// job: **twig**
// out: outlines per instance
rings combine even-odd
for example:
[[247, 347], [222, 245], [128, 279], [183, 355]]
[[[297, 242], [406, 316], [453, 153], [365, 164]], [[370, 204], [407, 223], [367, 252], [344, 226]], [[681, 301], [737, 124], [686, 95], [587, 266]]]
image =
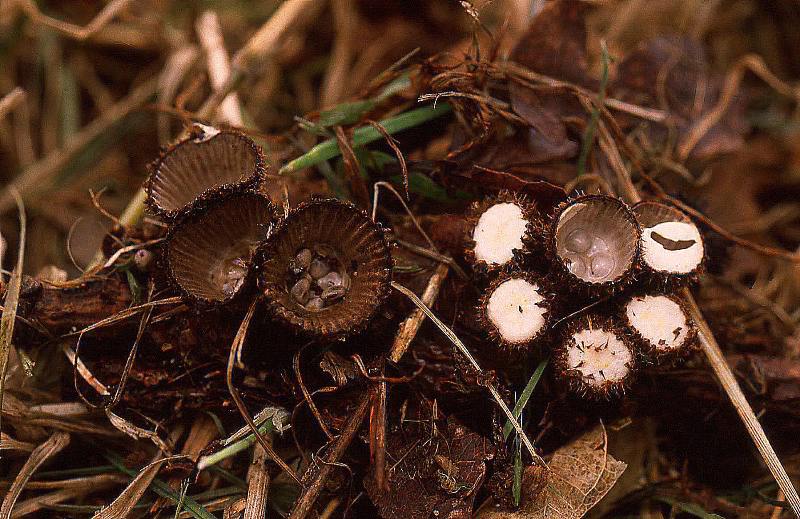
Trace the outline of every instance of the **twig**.
[[294, 25], [300, 17], [314, 11], [322, 3], [311, 0], [288, 0], [281, 5], [270, 18], [233, 57], [231, 73], [222, 87], [215, 90], [202, 106], [198, 113], [198, 118], [207, 118], [212, 114], [227, 96], [241, 81], [248, 74], [248, 70], [256, 69], [258, 65], [273, 54], [284, 37], [287, 30]]
[[53, 18], [43, 14], [32, 0], [17, 0], [22, 10], [26, 12], [33, 22], [37, 24], [44, 25], [57, 31], [68, 37], [75, 39], [79, 41], [84, 41], [96, 33], [109, 23], [116, 15], [128, 6], [133, 0], [113, 0], [106, 5], [89, 23], [84, 26], [80, 26]]
[[245, 420], [265, 452], [270, 455], [274, 462], [295, 481], [299, 484], [302, 484], [299, 478], [293, 469], [287, 465], [285, 461], [278, 455], [256, 426], [245, 405], [237, 389], [234, 387], [232, 377], [233, 368], [236, 360], [239, 356], [245, 340], [250, 323], [257, 307], [258, 300], [254, 300], [250, 305], [246, 314], [238, 330], [231, 347], [226, 370], [226, 381], [228, 389], [240, 413]]
[[371, 120], [367, 120], [367, 123], [371, 125], [382, 134], [388, 145], [392, 148], [397, 158], [403, 179], [406, 200], [410, 200], [409, 191], [409, 173], [405, 158], [399, 147], [398, 142], [395, 138], [391, 136], [385, 128], [381, 124], [376, 121]]
[[253, 459], [248, 472], [248, 487], [246, 505], [243, 519], [263, 519], [266, 515], [270, 479], [266, 462], [268, 458], [267, 454], [260, 445], [256, 445], [253, 454]]
[[470, 279], [467, 275], [453, 258], [425, 248], [404, 240], [397, 239], [395, 240], [397, 244], [415, 254], [449, 265], [456, 273], [459, 277], [465, 280]]
[[293, 357], [293, 368], [299, 385], [304, 398], [322, 430], [329, 440], [333, 440], [333, 435], [325, 422], [303, 380], [300, 363], [300, 359], [302, 354], [305, 349], [306, 345], [299, 350]]
[[[0, 409], [2, 409], [9, 355], [12, 347], [12, 342], [20, 293], [26, 241], [26, 218], [24, 206], [21, 198], [17, 191], [12, 189], [11, 194], [16, 203], [18, 208], [20, 229], [17, 262], [8, 284], [5, 296], [3, 313], [0, 319]], [[0, 421], [3, 416], [0, 412]]]
[[[564, 88], [579, 93], [588, 98], [597, 99], [598, 94], [568, 82], [561, 81], [532, 71], [518, 64], [512, 62], [508, 62], [500, 69], [522, 78], [556, 88]], [[669, 113], [665, 111], [643, 107], [612, 98], [605, 98], [604, 103], [605, 107], [643, 119], [655, 122], [665, 122], [669, 117]]]
[[[683, 296], [689, 308], [691, 317], [695, 322], [698, 328], [698, 337], [704, 353], [716, 376], [737, 412], [779, 487], [783, 491], [792, 510], [796, 516], [800, 518], [800, 497], [779, 458], [778, 458], [752, 408], [749, 404], [723, 354], [690, 290], [686, 287], [683, 291]], [[628, 202], [635, 203], [642, 199], [632, 182], [630, 174], [622, 175], [629, 198]]]
[[16, 109], [16, 107], [25, 100], [26, 96], [25, 92], [21, 87], [16, 87], [1, 99], [0, 100], [0, 120], [8, 113]]
[[712, 230], [724, 238], [734, 243], [739, 246], [763, 255], [776, 257], [782, 259], [788, 260], [795, 263], [800, 263], [800, 254], [794, 251], [790, 251], [762, 245], [745, 239], [735, 235], [725, 229], [715, 222], [698, 211], [677, 199], [665, 194], [659, 196], [668, 201], [685, 212], [700, 220]]
[[[198, 119], [208, 118], [245, 77], [248, 67], [255, 68], [256, 64], [272, 54], [277, 47], [278, 42], [283, 41], [286, 31], [291, 27], [301, 15], [312, 13], [323, 3], [312, 0], [288, 0], [281, 5], [270, 18], [236, 54], [233, 59], [230, 73], [224, 85], [213, 92], [198, 111], [196, 115]], [[128, 226], [133, 225], [140, 220], [144, 210], [144, 206], [147, 196], [141, 188], [131, 200], [120, 218], [122, 224]]]
[[599, 90], [596, 101], [596, 105], [591, 110], [590, 120], [585, 129], [582, 138], [582, 144], [577, 165], [577, 174], [579, 177], [585, 174], [588, 157], [594, 142], [595, 134], [600, 114], [600, 108], [604, 103], [609, 76], [609, 53], [605, 41], [601, 40], [602, 73], [601, 77]]
[[[231, 65], [225, 48], [219, 20], [215, 12], [206, 10], [198, 19], [196, 23], [196, 31], [198, 39], [206, 55], [206, 62], [211, 86], [216, 91], [223, 88], [231, 72]], [[221, 119], [234, 126], [244, 126], [237, 94], [233, 91], [223, 99], [217, 111]]]
[[743, 57], [736, 63], [726, 77], [722, 92], [716, 105], [694, 124], [687, 135], [678, 147], [678, 157], [682, 162], [686, 159], [698, 143], [713, 126], [717, 124], [729, 107], [738, 91], [740, 83], [746, 71], [750, 70], [758, 76], [776, 91], [785, 96], [794, 98], [795, 102], [800, 102], [800, 88], [793, 87], [780, 80], [769, 70], [761, 57], [757, 55], [751, 54]]
[[65, 448], [68, 444], [70, 440], [69, 434], [62, 432], [56, 432], [40, 445], [32, 452], [24, 465], [20, 469], [14, 481], [5, 496], [0, 507], [0, 519], [10, 519], [15, 503], [22, 492], [27, 482], [33, 474], [45, 461]]
[[[391, 349], [390, 358], [393, 362], [399, 362], [416, 336], [426, 315], [422, 309], [416, 308], [401, 324], [397, 333]], [[449, 266], [445, 263], [439, 263], [431, 276], [422, 296], [422, 301], [428, 308], [434, 305], [442, 285], [449, 271]]]
[[[395, 282], [391, 282], [392, 287], [406, 296], [423, 311], [467, 359], [477, 372], [483, 374], [484, 372], [475, 359], [463, 343], [451, 329], [444, 323], [409, 289]], [[532, 443], [520, 424], [506, 404], [498, 391], [492, 383], [487, 383], [486, 386], [499, 406], [513, 426], [534, 461], [543, 466], [547, 466], [543, 459], [536, 452]]]
[[309, 467], [303, 477], [303, 483], [308, 485], [295, 503], [293, 510], [289, 515], [289, 519], [304, 519], [310, 512], [328, 478], [331, 471], [343, 454], [354, 438], [367, 413], [370, 401], [370, 392], [366, 391], [357, 408], [351, 415], [344, 427], [341, 434], [333, 444], [329, 452], [322, 461], [317, 461]]
[[733, 373], [721, 352], [720, 348], [688, 287], [683, 292], [684, 297], [689, 306], [691, 316], [695, 321], [698, 327], [698, 336], [704, 352], [713, 370], [749, 433], [762, 457], [786, 498], [795, 516], [800, 517], [800, 497], [781, 462], [773, 448], [752, 408], [747, 401]]

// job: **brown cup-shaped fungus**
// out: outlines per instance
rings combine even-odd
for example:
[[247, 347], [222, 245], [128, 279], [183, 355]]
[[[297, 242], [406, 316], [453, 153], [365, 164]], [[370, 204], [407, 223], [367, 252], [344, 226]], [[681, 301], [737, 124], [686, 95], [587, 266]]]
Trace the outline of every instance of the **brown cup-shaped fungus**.
[[689, 216], [673, 206], [656, 201], [644, 201], [635, 205], [632, 209], [642, 228], [640, 263], [644, 269], [657, 279], [668, 284], [674, 284], [693, 279], [701, 270], [705, 256], [705, 248], [703, 238], [699, 229]]
[[560, 207], [552, 224], [549, 247], [556, 263], [565, 275], [569, 283], [595, 292], [617, 290], [629, 279], [637, 257], [640, 232], [635, 217], [620, 199], [603, 195], [588, 195], [569, 201]]
[[494, 341], [507, 351], [524, 351], [548, 330], [550, 301], [538, 280], [533, 276], [524, 272], [512, 272], [501, 276], [491, 284], [482, 296], [479, 311], [482, 327]]
[[251, 274], [254, 254], [258, 244], [267, 237], [276, 220], [275, 208], [267, 198], [255, 192], [230, 192], [224, 191], [205, 200], [197, 202], [184, 211], [170, 230], [166, 244], [166, 259], [170, 276], [175, 283], [190, 299], [207, 304], [222, 304], [230, 301], [243, 290]]
[[632, 343], [624, 334], [619, 332], [608, 317], [592, 314], [573, 321], [566, 326], [560, 343], [553, 349], [554, 369], [557, 377], [567, 383], [571, 392], [592, 399], [609, 399], [621, 395], [633, 377], [635, 370], [635, 357]]
[[174, 218], [179, 211], [193, 202], [223, 188], [245, 188], [254, 186], [263, 176], [265, 163], [261, 148], [246, 136], [238, 132], [196, 125], [192, 135], [168, 148], [150, 167], [151, 173], [145, 184], [148, 205], [153, 212], [166, 219]]
[[625, 302], [622, 313], [624, 321], [630, 333], [645, 354], [649, 359], [659, 363], [671, 359], [676, 359], [691, 350], [696, 334], [696, 329], [682, 301], [673, 295], [635, 295]]
[[486, 273], [508, 268], [514, 265], [518, 253], [525, 251], [530, 240], [530, 231], [534, 220], [533, 205], [525, 197], [509, 191], [502, 191], [496, 195], [474, 203], [470, 209], [467, 218], [469, 224], [465, 255], [477, 272]]
[[301, 333], [314, 337], [341, 338], [364, 329], [389, 292], [393, 263], [389, 244], [381, 227], [370, 219], [366, 213], [351, 204], [331, 199], [309, 201], [294, 209], [278, 226], [259, 252], [259, 268], [258, 281], [273, 316]]

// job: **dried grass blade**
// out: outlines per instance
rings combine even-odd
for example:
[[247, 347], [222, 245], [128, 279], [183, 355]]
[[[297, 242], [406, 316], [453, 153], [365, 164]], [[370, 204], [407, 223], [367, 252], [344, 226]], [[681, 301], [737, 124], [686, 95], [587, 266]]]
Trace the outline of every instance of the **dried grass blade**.
[[[393, 281], [390, 285], [407, 297], [429, 318], [467, 359], [479, 373], [483, 373], [482, 369], [475, 359], [463, 343], [451, 329], [443, 322], [409, 289]], [[492, 384], [487, 384], [487, 388], [499, 406], [513, 426], [534, 461], [543, 466], [547, 466], [543, 459], [536, 452], [533, 445], [517, 419], [516, 419], [498, 391]]]
[[[26, 232], [26, 216], [23, 202], [17, 190], [12, 188], [10, 192], [14, 199], [18, 208], [20, 229], [19, 240], [19, 247], [16, 265], [9, 281], [4, 302], [4, 308], [0, 322], [0, 410], [2, 407], [6, 374], [16, 318], [24, 259]], [[0, 413], [0, 427], [2, 424], [1, 419], [2, 415]]]
[[[216, 519], [216, 517], [212, 514], [203, 506], [190, 497], [184, 496], [182, 505], [183, 509], [193, 517], [200, 519]], [[158, 495], [169, 499], [176, 504], [180, 502], [180, 495], [175, 493], [167, 484], [162, 481], [154, 478], [151, 483], [151, 489]], [[107, 452], [106, 457], [114, 466], [118, 470], [132, 477], [137, 476], [137, 471], [130, 469], [123, 464], [121, 459], [114, 455]], [[158, 461], [164, 461], [180, 459], [185, 459], [186, 457], [182, 455], [177, 455]]]
[[0, 508], [0, 519], [10, 519], [12, 511], [17, 500], [24, 488], [26, 484], [36, 470], [48, 459], [59, 452], [68, 445], [70, 438], [69, 434], [62, 432], [55, 432], [43, 443], [36, 448], [31, 454], [26, 462], [20, 470], [5, 497]]
[[258, 300], [254, 300], [251, 304], [242, 322], [231, 346], [226, 373], [226, 380], [228, 389], [240, 413], [245, 420], [260, 444], [278, 466], [297, 483], [302, 485], [300, 479], [295, 472], [274, 450], [264, 437], [253, 421], [238, 391], [233, 384], [232, 377], [234, 365], [242, 350], [247, 334], [248, 329], [258, 304]]
[[691, 314], [699, 329], [698, 337], [704, 352], [715, 374], [740, 417], [758, 450], [786, 498], [795, 516], [800, 517], [800, 497], [780, 460], [775, 452], [753, 410], [742, 391], [734, 375], [691, 293], [688, 289], [684, 289], [684, 298], [689, 305]]
[[269, 487], [269, 471], [266, 463], [269, 458], [267, 454], [259, 444], [255, 446], [253, 456], [253, 460], [248, 473], [248, 490], [245, 510], [243, 519], [261, 519], [265, 517], [266, 512]]
[[109, 506], [105, 507], [101, 511], [94, 515], [94, 519], [120, 519], [128, 516], [134, 507], [145, 493], [156, 476], [162, 464], [171, 458], [163, 458], [154, 461], [142, 469], [138, 474]]

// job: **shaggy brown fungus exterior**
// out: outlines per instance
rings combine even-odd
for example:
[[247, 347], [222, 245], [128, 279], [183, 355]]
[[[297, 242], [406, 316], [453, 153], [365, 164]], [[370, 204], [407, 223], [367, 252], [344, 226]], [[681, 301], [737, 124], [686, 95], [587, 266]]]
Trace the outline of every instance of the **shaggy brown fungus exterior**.
[[639, 226], [633, 214], [623, 202], [617, 198], [603, 195], [586, 195], [560, 205], [550, 229], [549, 246], [552, 257], [569, 284], [597, 292], [610, 292], [618, 289], [629, 280], [637, 258], [640, 233]]
[[689, 216], [673, 206], [656, 201], [644, 201], [635, 205], [632, 209], [642, 228], [640, 263], [644, 269], [657, 279], [668, 284], [674, 284], [694, 279], [702, 269], [706, 252], [703, 238], [699, 229]]
[[224, 191], [205, 200], [197, 202], [184, 211], [170, 230], [166, 242], [166, 259], [169, 273], [173, 281], [190, 299], [209, 304], [219, 304], [229, 302], [241, 292], [251, 274], [254, 253], [259, 243], [267, 237], [276, 220], [275, 208], [265, 196], [252, 192], [230, 192]]
[[635, 357], [633, 345], [626, 335], [618, 331], [610, 318], [595, 314], [591, 314], [573, 321], [566, 326], [560, 343], [553, 349], [555, 375], [566, 383], [571, 392], [592, 399], [609, 399], [621, 395], [633, 377], [635, 370]]
[[150, 167], [151, 173], [145, 184], [148, 205], [153, 212], [165, 219], [172, 219], [186, 206], [223, 188], [252, 188], [264, 175], [265, 161], [261, 148], [245, 135], [235, 131], [218, 129], [197, 124], [191, 135], [168, 148]]
[[473, 204], [467, 216], [469, 224], [465, 255], [478, 273], [486, 273], [508, 268], [514, 265], [519, 253], [526, 251], [530, 240], [531, 228], [534, 221], [533, 205], [524, 196], [508, 191], [501, 192]]
[[366, 213], [351, 204], [332, 199], [318, 199], [299, 205], [281, 222], [259, 252], [259, 285], [274, 317], [307, 336], [340, 338], [362, 330], [389, 293], [393, 263], [389, 245], [382, 227], [371, 220]]
[[523, 272], [512, 272], [501, 276], [491, 283], [481, 299], [479, 313], [483, 329], [487, 331], [492, 340], [505, 349], [513, 351], [525, 351], [548, 330], [550, 302], [539, 281], [533, 275]]

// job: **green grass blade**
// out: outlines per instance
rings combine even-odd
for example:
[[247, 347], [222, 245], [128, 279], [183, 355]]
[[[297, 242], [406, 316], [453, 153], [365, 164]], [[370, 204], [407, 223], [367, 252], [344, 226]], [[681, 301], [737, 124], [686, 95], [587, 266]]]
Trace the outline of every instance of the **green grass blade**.
[[[379, 121], [389, 134], [394, 134], [420, 125], [451, 112], [451, 106], [446, 103], [439, 103], [436, 107], [429, 105]], [[279, 174], [283, 175], [290, 174], [333, 158], [341, 154], [337, 141], [333, 138], [318, 144], [306, 153], [290, 162], [280, 169]], [[353, 134], [353, 147], [362, 146], [383, 138], [380, 132], [372, 126], [364, 126], [355, 130]]]
[[[213, 465], [246, 449], [253, 445], [256, 439], [254, 434], [249, 434], [243, 438], [225, 447], [217, 452], [201, 458], [198, 463], [198, 470], [202, 470]], [[268, 434], [274, 431], [273, 420], [269, 419], [257, 429], [263, 434]]]
[[515, 442], [516, 447], [515, 451], [516, 451], [514, 459], [513, 472], [514, 476], [512, 489], [512, 493], [515, 506], [519, 506], [521, 499], [523, 468], [521, 442], [517, 439]]
[[[549, 359], [545, 359], [538, 365], [516, 403], [512, 412], [513, 416], [518, 419], [522, 412], [540, 379], [548, 363]], [[506, 421], [503, 430], [503, 435], [506, 441], [513, 430], [513, 426], [510, 421]]]
[[[207, 511], [204, 507], [188, 496], [182, 497], [173, 491], [171, 487], [164, 482], [158, 479], [154, 479], [149, 486], [151, 490], [160, 496], [169, 499], [177, 505], [182, 503], [182, 509], [188, 512], [194, 517], [198, 519], [217, 519], [214, 515]], [[139, 471], [126, 467], [119, 456], [106, 452], [105, 456], [112, 465], [119, 471], [126, 474], [131, 477], [136, 477]]]

